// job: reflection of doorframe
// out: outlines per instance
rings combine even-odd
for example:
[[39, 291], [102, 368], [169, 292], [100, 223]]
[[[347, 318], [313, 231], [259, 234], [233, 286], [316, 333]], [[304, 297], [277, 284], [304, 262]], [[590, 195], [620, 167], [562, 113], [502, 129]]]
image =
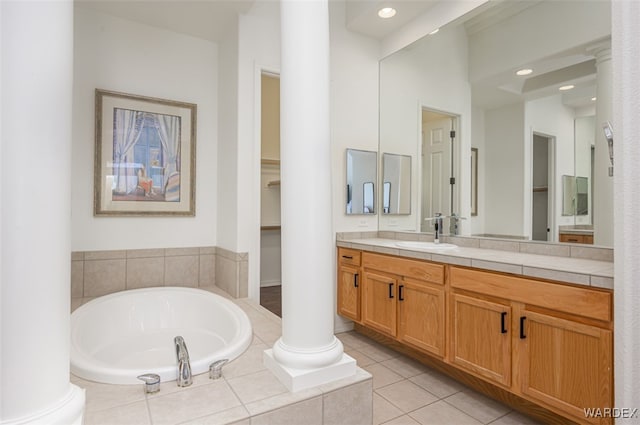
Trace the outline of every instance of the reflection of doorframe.
[[533, 240], [533, 226], [534, 196], [533, 177], [535, 172], [533, 163], [534, 159], [534, 136], [538, 136], [547, 140], [547, 165], [548, 169], [547, 174], [547, 227], [549, 230], [547, 233], [547, 242], [557, 242], [556, 219], [556, 187], [555, 172], [556, 150], [556, 137], [551, 135], [532, 130], [531, 135], [531, 150], [530, 154], [531, 162], [531, 178], [530, 203], [531, 209], [529, 213], [531, 226], [530, 225], [531, 237]]
[[[418, 152], [417, 156], [420, 162], [418, 168], [418, 193], [420, 197], [419, 208], [417, 228], [421, 231], [431, 231], [424, 227], [424, 202], [426, 178], [424, 174], [424, 165], [423, 161], [424, 149], [424, 123], [438, 120], [451, 119], [451, 126], [444, 138], [449, 142], [449, 161], [447, 165], [449, 171], [445, 181], [449, 181], [450, 177], [454, 178], [455, 183], [452, 188], [448, 183], [446, 189], [449, 193], [449, 203], [447, 207], [450, 211], [441, 211], [447, 215], [453, 212], [460, 214], [460, 161], [459, 159], [461, 147], [460, 128], [460, 115], [449, 112], [440, 110], [424, 105], [420, 105], [420, 120]], [[454, 131], [455, 135], [453, 139], [453, 144], [450, 136], [449, 131]], [[425, 114], [433, 114], [432, 118], [423, 119]], [[453, 167], [453, 174], [451, 171]]]

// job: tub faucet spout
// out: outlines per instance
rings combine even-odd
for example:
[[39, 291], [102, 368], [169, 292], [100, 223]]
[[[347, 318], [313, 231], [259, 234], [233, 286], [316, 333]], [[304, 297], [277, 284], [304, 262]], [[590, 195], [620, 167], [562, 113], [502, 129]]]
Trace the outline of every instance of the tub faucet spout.
[[177, 362], [177, 377], [176, 381], [178, 386], [183, 387], [188, 386], [192, 384], [192, 376], [190, 363], [189, 356], [185, 341], [182, 336], [175, 336], [174, 341], [176, 350]]

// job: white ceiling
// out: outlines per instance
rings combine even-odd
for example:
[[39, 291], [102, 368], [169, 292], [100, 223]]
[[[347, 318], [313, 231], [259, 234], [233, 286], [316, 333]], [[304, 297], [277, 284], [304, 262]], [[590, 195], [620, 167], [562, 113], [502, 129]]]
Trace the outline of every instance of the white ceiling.
[[75, 0], [77, 5], [118, 17], [212, 41], [219, 41], [229, 27], [237, 18], [238, 14], [247, 12], [254, 3], [254, 0], [181, 0], [177, 1], [163, 0]]
[[[443, 0], [346, 0], [346, 25], [349, 30], [363, 34], [380, 40], [428, 11]], [[380, 18], [377, 13], [382, 7], [393, 7], [397, 12], [394, 17], [387, 19]]]

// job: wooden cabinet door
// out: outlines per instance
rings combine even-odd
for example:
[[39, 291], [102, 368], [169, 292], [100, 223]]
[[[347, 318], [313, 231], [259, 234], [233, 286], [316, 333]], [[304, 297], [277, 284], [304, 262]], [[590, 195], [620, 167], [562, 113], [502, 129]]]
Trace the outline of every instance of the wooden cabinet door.
[[444, 289], [442, 285], [436, 285], [425, 282], [406, 279], [399, 282], [398, 293], [398, 340], [440, 357], [444, 357], [445, 335], [445, 300]]
[[511, 386], [511, 341], [510, 334], [511, 306], [460, 294], [451, 293], [451, 360], [454, 364], [475, 374], [506, 387]]
[[385, 334], [396, 337], [396, 294], [398, 283], [397, 278], [384, 274], [365, 271], [363, 274], [362, 291], [362, 323]]
[[[521, 391], [531, 398], [557, 408], [574, 416], [582, 422], [586, 421], [584, 409], [612, 407], [612, 331], [547, 315], [525, 310], [520, 322], [523, 326], [519, 341], [520, 359]], [[595, 423], [609, 423], [610, 419], [594, 418], [588, 422]]]
[[358, 268], [342, 265], [339, 266], [337, 295], [338, 305], [338, 313], [343, 316], [358, 322], [360, 321], [360, 277]]

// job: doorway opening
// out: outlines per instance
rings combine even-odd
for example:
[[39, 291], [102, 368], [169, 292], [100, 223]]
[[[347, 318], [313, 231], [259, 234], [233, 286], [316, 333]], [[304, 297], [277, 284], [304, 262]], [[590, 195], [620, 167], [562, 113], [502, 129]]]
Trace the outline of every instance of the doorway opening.
[[423, 107], [421, 111], [421, 135], [422, 141], [421, 146], [420, 185], [419, 189], [421, 198], [419, 220], [420, 218], [420, 232], [432, 232], [434, 223], [430, 219], [439, 213], [445, 216], [449, 216], [453, 213], [459, 213], [456, 199], [458, 190], [456, 185], [455, 168], [456, 139], [458, 135], [458, 116], [450, 113], [433, 110]]
[[281, 288], [281, 237], [280, 206], [280, 80], [277, 74], [262, 72], [261, 77], [261, 104], [260, 108], [261, 118], [261, 192], [260, 201], [261, 205], [260, 232], [260, 304], [278, 316], [282, 317]]
[[532, 228], [531, 230], [532, 240], [539, 241], [553, 241], [553, 236], [550, 229], [553, 227], [553, 184], [554, 179], [553, 172], [553, 145], [554, 137], [533, 133], [532, 160]]

